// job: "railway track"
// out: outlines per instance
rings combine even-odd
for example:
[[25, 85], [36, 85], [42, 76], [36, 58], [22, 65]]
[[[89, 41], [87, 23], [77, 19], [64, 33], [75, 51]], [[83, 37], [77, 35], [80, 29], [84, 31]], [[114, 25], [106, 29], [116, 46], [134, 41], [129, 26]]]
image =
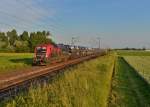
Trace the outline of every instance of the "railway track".
[[68, 67], [69, 66], [75, 65], [84, 61], [92, 59], [97, 57], [100, 55], [91, 55], [93, 56], [88, 56], [76, 59], [70, 60], [65, 62], [54, 64], [56, 65], [43, 67], [40, 69], [39, 67], [39, 69], [34, 71], [33, 69], [33, 71], [23, 72], [20, 74], [20, 73], [7, 77], [8, 76], [1, 78], [0, 79], [0, 101], [2, 101], [7, 98], [15, 96], [21, 91], [26, 89], [26, 88], [31, 86], [31, 83], [33, 83], [38, 80], [38, 84], [41, 77], [46, 77], [48, 75], [52, 74], [57, 71], [61, 70]]

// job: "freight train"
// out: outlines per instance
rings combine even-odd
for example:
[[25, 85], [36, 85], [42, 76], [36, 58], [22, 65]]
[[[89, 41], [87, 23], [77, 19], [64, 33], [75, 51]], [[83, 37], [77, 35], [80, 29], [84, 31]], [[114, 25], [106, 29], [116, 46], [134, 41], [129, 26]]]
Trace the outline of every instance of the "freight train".
[[37, 46], [36, 45], [34, 52], [33, 65], [46, 65], [48, 63], [53, 63], [65, 61], [71, 59], [79, 58], [81, 57], [88, 56], [96, 54], [105, 54], [105, 52], [101, 50], [94, 48], [89, 48], [81, 46], [75, 46], [60, 44], [55, 45], [51, 44], [42, 44]]

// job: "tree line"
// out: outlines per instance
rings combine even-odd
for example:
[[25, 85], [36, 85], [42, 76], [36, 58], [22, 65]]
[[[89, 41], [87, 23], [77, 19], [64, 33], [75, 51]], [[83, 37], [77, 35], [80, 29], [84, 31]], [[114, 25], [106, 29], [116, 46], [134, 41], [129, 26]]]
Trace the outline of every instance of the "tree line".
[[127, 48], [118, 48], [113, 50], [140, 50], [138, 51], [142, 50], [140, 51], [146, 50], [146, 47], [140, 48], [131, 48], [125, 47]]
[[41, 44], [50, 43], [55, 44], [54, 41], [52, 41], [51, 37], [50, 39], [51, 33], [48, 31], [42, 31], [32, 32], [30, 33], [26, 31], [25, 31], [21, 34], [19, 36], [17, 32], [14, 28], [12, 31], [4, 32], [0, 32], [0, 52], [33, 52], [35, 47], [39, 44]]

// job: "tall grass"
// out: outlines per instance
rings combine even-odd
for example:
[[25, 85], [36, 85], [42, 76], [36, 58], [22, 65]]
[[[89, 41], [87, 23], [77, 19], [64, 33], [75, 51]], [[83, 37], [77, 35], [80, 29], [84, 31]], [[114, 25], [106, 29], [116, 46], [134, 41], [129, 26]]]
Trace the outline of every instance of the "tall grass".
[[33, 54], [31, 53], [0, 53], [0, 73], [2, 73], [15, 70], [18, 69], [29, 67], [32, 65], [32, 60]]
[[109, 56], [105, 56], [97, 59], [82, 63], [82, 64], [78, 65], [75, 67], [65, 71], [63, 74], [59, 75], [50, 83], [42, 87], [40, 86], [36, 88], [31, 87], [31, 88], [28, 93], [18, 96], [14, 99], [4, 103], [1, 105], [8, 107], [106, 107], [107, 105], [107, 99], [109, 95], [111, 80], [113, 69], [114, 61], [115, 57], [110, 55]]

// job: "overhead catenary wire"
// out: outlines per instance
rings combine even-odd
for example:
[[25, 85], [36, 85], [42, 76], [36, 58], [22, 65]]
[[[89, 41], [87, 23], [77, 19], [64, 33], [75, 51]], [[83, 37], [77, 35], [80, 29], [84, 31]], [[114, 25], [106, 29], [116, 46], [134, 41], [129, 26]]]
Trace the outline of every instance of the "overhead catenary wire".
[[[41, 14], [40, 12], [38, 12], [38, 10], [34, 10], [34, 8], [30, 4], [27, 4], [28, 3], [23, 1], [23, 0], [15, 0], [21, 3], [21, 4], [24, 5], [24, 7], [26, 7], [27, 9], [33, 10], [31, 11], [32, 12], [32, 15], [36, 15], [37, 14], [43, 15], [43, 14]], [[49, 25], [48, 23], [45, 23], [46, 21], [42, 19], [40, 19], [42, 22], [41, 22], [42, 24], [47, 24], [48, 26], [53, 26], [54, 27], [54, 25]], [[47, 18], [53, 19], [52, 21], [51, 21], [50, 24], [51, 22], [54, 22], [54, 19], [51, 17], [46, 16]], [[59, 29], [63, 29], [63, 27], [59, 27]], [[55, 28], [57, 28], [58, 29], [58, 27], [55, 26]], [[45, 7], [44, 8], [49, 9]], [[56, 24], [56, 21], [55, 21], [55, 24]], [[38, 2], [38, 1], [35, 1]], [[49, 20], [48, 21], [49, 22]], [[57, 21], [58, 22], [58, 21]], [[57, 23], [58, 24], [58, 23]], [[60, 25], [59, 25], [60, 26]]]
[[[28, 29], [33, 27], [37, 28], [35, 27], [39, 27], [43, 29], [49, 29], [53, 31], [58, 31], [56, 30], [57, 28], [53, 26], [51, 26], [47, 27], [43, 25], [39, 24], [31, 24], [35, 22], [28, 20], [27, 20], [12, 14], [4, 11], [0, 10], [0, 14], [1, 12], [2, 14], [14, 19], [17, 21], [17, 20], [22, 21], [24, 21], [24, 24], [22, 25], [19, 24], [19, 25], [14, 24], [16, 25], [13, 24], [13, 25], [18, 27], [18, 25], [20, 29], [20, 27], [24, 29]], [[7, 25], [11, 25], [10, 24], [4, 23], [3, 21], [3, 24]]]
[[[21, 30], [24, 28], [24, 27], [16, 25], [13, 25], [2, 22], [0, 22], [0, 25], [3, 25], [11, 28], [12, 29], [16, 29], [17, 28]], [[0, 30], [2, 30], [1, 28]]]
[[[5, 11], [0, 10], [0, 13], [5, 14], [6, 15], [15, 18], [18, 20], [26, 22], [26, 24], [30, 25], [30, 27], [32, 26], [32, 27], [35, 26], [35, 25], [39, 27], [44, 27], [44, 28], [48, 28], [48, 27], [45, 26], [41, 24], [35, 23], [33, 21], [30, 20], [24, 19], [20, 17], [15, 15], [7, 12]], [[57, 28], [54, 25], [49, 25], [49, 29], [50, 27], [52, 28], [53, 27], [53, 28]], [[34, 23], [33, 25], [32, 23]], [[32, 25], [31, 24], [32, 24]]]
[[[25, 7], [29, 8], [30, 10], [32, 10], [32, 12], [34, 14], [36, 13], [36, 14], [41, 14], [42, 15], [40, 12], [38, 12], [37, 8], [35, 11], [34, 8], [30, 4], [27, 4], [27, 2], [24, 2], [25, 0], [15, 0], [23, 4]], [[54, 22], [57, 23], [57, 24], [62, 26], [60, 23], [57, 22], [60, 22], [60, 20], [58, 19], [58, 17], [55, 17], [55, 19], [52, 17], [47, 16], [47, 18], [48, 18], [53, 21], [52, 22]], [[36, 4], [41, 5], [41, 2], [38, 1], [38, 0], [36, 0]], [[49, 8], [46, 6], [44, 7], [45, 10], [49, 10]], [[40, 11], [40, 10], [39, 11]], [[34, 11], [34, 12], [33, 11]]]
[[[37, 11], [39, 10], [34, 10], [34, 9], [30, 4], [26, 4], [28, 3], [23, 1], [23, 0], [15, 0], [21, 3], [23, 6], [24, 4], [24, 8], [25, 7], [28, 9], [32, 10], [31, 13], [32, 11], [32, 15], [40, 14], [43, 15]], [[68, 33], [66, 32], [65, 31], [64, 27], [54, 27], [53, 25], [53, 28], [56, 28], [54, 29], [56, 32]], [[46, 24], [44, 20], [40, 20], [43, 21], [40, 23], [45, 24], [49, 25], [47, 24], [47, 22]], [[35, 2], [37, 3], [38, 1], [38, 0]], [[48, 26], [50, 26], [51, 28], [51, 25]], [[73, 35], [75, 34], [70, 34]], [[47, 9], [48, 9], [48, 8], [47, 7]], [[52, 19], [52, 18], [51, 17], [51, 19]], [[51, 20], [51, 22], [52, 22], [52, 21]]]
[[26, 28], [31, 27], [33, 27], [33, 24], [32, 26], [30, 20], [29, 22], [26, 20], [16, 16], [12, 14], [6, 13], [8, 12], [2, 11], [0, 9], [1, 16], [3, 14], [4, 15], [12, 18], [16, 20], [22, 21], [26, 22], [24, 23], [25, 25], [21, 25], [21, 26], [25, 26], [26, 25], [26, 27]]

